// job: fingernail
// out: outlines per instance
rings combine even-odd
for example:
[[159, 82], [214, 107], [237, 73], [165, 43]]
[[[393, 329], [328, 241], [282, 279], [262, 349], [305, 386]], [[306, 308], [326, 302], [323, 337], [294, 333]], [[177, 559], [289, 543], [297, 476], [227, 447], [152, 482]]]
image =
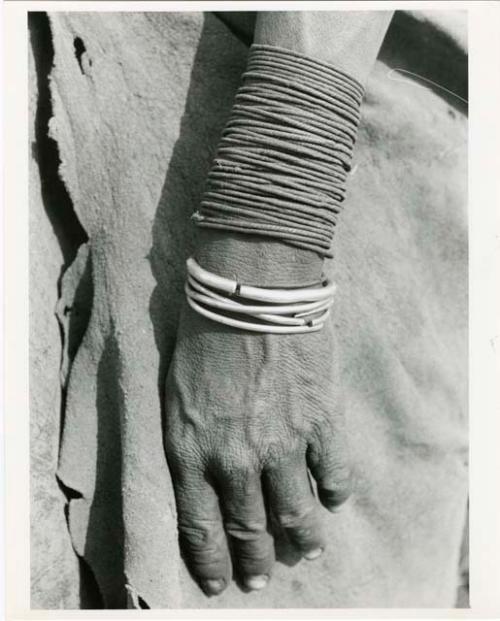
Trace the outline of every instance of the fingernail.
[[202, 588], [206, 594], [213, 595], [219, 594], [223, 590], [226, 582], [222, 579], [208, 579], [201, 582]]
[[316, 559], [322, 554], [323, 550], [322, 548], [317, 548], [317, 549], [309, 551], [303, 555], [306, 560], [314, 560]]
[[266, 586], [269, 579], [268, 575], [258, 575], [250, 577], [245, 579], [245, 584], [249, 589], [254, 590], [261, 590]]

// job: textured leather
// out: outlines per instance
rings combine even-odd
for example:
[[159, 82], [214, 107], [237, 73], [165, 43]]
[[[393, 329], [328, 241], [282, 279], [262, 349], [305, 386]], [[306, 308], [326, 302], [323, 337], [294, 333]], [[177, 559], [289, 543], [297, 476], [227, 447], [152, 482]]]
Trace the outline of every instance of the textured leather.
[[[346, 209], [338, 229], [335, 265], [329, 265], [339, 284], [337, 328], [349, 431], [357, 483], [354, 497], [342, 512], [328, 520], [329, 552], [310, 565], [299, 564], [283, 543], [273, 580], [266, 590], [249, 596], [233, 585], [219, 598], [207, 599], [190, 578], [178, 551], [174, 497], [162, 443], [162, 387], [173, 349], [184, 281], [184, 261], [193, 248], [193, 228], [188, 219], [198, 204], [212, 156], [245, 65], [247, 49], [214, 16], [198, 14], [55, 13], [50, 16], [55, 52], [51, 89], [54, 112], [49, 129], [60, 151], [60, 172], [76, 212], [89, 237], [88, 259], [93, 289], [90, 320], [70, 369], [59, 477], [77, 496], [69, 502], [69, 526], [74, 548], [92, 568], [106, 606], [195, 607], [448, 607], [454, 604], [467, 494], [467, 439], [466, 406], [467, 366], [466, 117], [436, 94], [413, 81], [393, 81], [388, 66], [378, 61], [369, 81]], [[75, 55], [75, 39], [79, 38], [85, 48]]]

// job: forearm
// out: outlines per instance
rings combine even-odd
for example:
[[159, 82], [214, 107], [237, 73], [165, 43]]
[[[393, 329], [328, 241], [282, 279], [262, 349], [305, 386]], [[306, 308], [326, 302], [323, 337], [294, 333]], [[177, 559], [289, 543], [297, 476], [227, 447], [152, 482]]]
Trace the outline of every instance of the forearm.
[[349, 74], [364, 86], [375, 61], [393, 13], [392, 11], [340, 11], [336, 12], [324, 11], [317, 12], [309, 11], [298, 11], [294, 12], [262, 12], [257, 16], [254, 42], [283, 47], [330, 64]]
[[[285, 48], [329, 64], [347, 73], [364, 85], [374, 62], [391, 16], [390, 12], [266, 12], [258, 14], [254, 42]], [[279, 241], [256, 235], [248, 235], [208, 229], [199, 230], [196, 258], [208, 270], [234, 278], [241, 282], [263, 286], [302, 285], [317, 281], [322, 271], [323, 258], [315, 252], [294, 247]]]

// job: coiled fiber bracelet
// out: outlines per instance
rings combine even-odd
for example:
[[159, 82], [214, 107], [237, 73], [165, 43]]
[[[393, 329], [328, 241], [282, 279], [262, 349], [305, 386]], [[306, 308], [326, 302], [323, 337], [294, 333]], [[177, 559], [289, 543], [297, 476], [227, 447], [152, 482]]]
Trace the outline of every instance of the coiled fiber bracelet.
[[338, 214], [345, 196], [346, 178], [351, 166], [352, 152], [357, 132], [363, 88], [355, 79], [327, 64], [286, 49], [254, 43], [251, 48], [243, 82], [237, 93], [230, 118], [223, 132], [200, 207], [193, 217], [197, 226], [272, 237], [297, 247], [314, 251], [323, 257], [331, 257], [330, 248]]

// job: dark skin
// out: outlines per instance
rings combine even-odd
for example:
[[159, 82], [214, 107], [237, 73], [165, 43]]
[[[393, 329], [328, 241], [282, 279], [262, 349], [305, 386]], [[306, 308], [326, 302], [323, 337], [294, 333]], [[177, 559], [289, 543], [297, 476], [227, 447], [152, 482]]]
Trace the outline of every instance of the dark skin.
[[[349, 496], [352, 485], [338, 379], [334, 324], [330, 321], [319, 333], [282, 335], [248, 333], [210, 321], [185, 306], [182, 310], [176, 348], [167, 381], [165, 445], [175, 487], [181, 547], [191, 572], [207, 595], [217, 595], [227, 587], [233, 574], [244, 588], [258, 590], [267, 585], [275, 559], [273, 541], [268, 529], [266, 510], [271, 512], [303, 558], [316, 559], [327, 546], [321, 527], [326, 514], [320, 505], [334, 513]], [[388, 13], [296, 13], [260, 13], [257, 18], [255, 41], [294, 49], [340, 67], [364, 83], [372, 66], [392, 14]], [[320, 280], [324, 261], [316, 254], [262, 238], [207, 231], [200, 232], [195, 257], [206, 269], [244, 283], [262, 286], [298, 286]], [[308, 473], [314, 478], [320, 503], [313, 492]]]

